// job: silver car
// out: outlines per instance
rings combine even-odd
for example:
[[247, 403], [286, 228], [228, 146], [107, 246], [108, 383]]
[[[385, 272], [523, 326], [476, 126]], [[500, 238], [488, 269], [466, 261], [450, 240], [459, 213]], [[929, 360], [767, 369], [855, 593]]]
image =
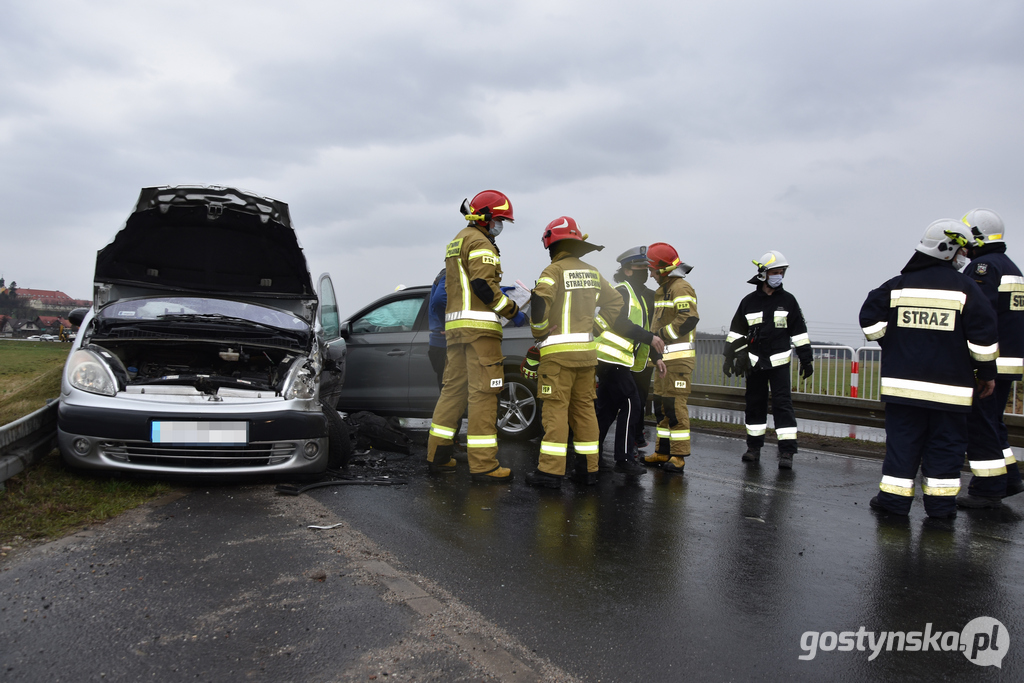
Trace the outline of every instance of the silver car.
[[64, 370], [58, 416], [58, 444], [64, 459], [74, 467], [149, 472], [229, 475], [260, 473], [315, 473], [345, 465], [352, 446], [343, 422], [334, 408], [344, 379], [346, 356], [332, 283], [325, 273], [314, 286], [284, 203], [230, 188], [187, 186], [145, 188], [125, 225], [96, 258], [93, 308], [73, 311], [71, 322], [81, 325]]
[[[344, 412], [370, 411], [378, 414], [423, 418], [430, 418], [439, 395], [436, 376], [428, 358], [429, 334], [427, 307], [431, 287], [417, 285], [388, 294], [358, 311], [342, 324], [342, 334], [348, 342], [348, 374], [338, 402], [338, 409]], [[499, 436], [510, 439], [530, 439], [541, 433], [540, 405], [535, 382], [524, 377], [519, 370], [520, 364], [534, 341], [529, 326], [518, 328], [509, 325], [504, 328], [502, 346], [504, 356], [504, 386], [499, 398], [497, 425]]]

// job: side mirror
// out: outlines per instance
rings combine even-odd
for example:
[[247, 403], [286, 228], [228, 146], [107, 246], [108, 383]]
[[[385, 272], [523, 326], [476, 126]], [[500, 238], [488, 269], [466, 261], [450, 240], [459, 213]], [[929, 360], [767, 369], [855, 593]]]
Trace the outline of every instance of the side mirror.
[[76, 308], [71, 311], [68, 316], [68, 319], [74, 327], [80, 327], [89, 309], [85, 308]]
[[340, 336], [347, 341], [350, 337], [352, 333], [352, 328], [351, 321], [343, 321], [340, 326]]

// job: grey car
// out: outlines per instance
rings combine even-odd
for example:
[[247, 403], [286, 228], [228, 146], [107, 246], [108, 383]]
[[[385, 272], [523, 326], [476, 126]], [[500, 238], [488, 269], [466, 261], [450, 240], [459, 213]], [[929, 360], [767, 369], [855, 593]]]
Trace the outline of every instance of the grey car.
[[186, 186], [145, 188], [122, 230], [97, 254], [93, 307], [72, 312], [71, 321], [81, 326], [65, 365], [58, 414], [58, 445], [65, 460], [74, 467], [131, 471], [222, 475], [315, 473], [345, 465], [352, 446], [343, 422], [334, 408], [344, 380], [346, 355], [332, 283], [325, 273], [314, 286], [284, 203], [231, 188]]
[[[429, 334], [427, 304], [431, 287], [414, 286], [388, 294], [355, 313], [342, 323], [342, 334], [348, 342], [348, 365], [347, 376], [337, 407], [344, 412], [370, 411], [382, 415], [430, 418], [439, 395], [435, 373], [428, 358]], [[533, 342], [529, 326], [518, 328], [509, 325], [504, 328], [502, 347], [505, 358], [504, 388], [499, 396], [497, 427], [499, 436], [511, 439], [529, 439], [539, 435], [541, 430], [540, 409], [535, 382], [522, 376], [518, 368]]]

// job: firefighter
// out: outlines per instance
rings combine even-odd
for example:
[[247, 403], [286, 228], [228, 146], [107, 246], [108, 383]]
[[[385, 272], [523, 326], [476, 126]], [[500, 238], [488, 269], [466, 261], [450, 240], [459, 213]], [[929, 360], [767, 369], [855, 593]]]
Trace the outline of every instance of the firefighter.
[[499, 316], [510, 319], [517, 326], [525, 323], [526, 318], [515, 302], [504, 295], [499, 286], [501, 276], [500, 255], [495, 240], [506, 222], [513, 223], [513, 210], [508, 197], [499, 191], [487, 190], [462, 203], [461, 212], [469, 223], [447, 246], [445, 256], [445, 285], [447, 300], [445, 319], [445, 338], [447, 346], [447, 361], [442, 389], [432, 417], [428, 441], [428, 468], [432, 474], [454, 473], [453, 441], [460, 419], [468, 405], [467, 455], [472, 481], [487, 483], [512, 481], [512, 471], [500, 465], [497, 458], [497, 396], [503, 386], [502, 328]]
[[655, 453], [643, 457], [642, 463], [673, 473], [683, 473], [685, 465], [685, 458], [690, 455], [690, 436], [687, 398], [691, 390], [691, 377], [695, 363], [695, 329], [698, 322], [697, 301], [693, 287], [684, 279], [692, 267], [680, 261], [677, 251], [670, 245], [659, 242], [649, 246], [646, 254], [649, 267], [658, 285], [655, 295], [655, 310], [650, 329], [665, 342], [663, 358], [667, 371], [665, 375], [656, 378], [654, 386], [655, 400], [660, 406]]
[[614, 471], [632, 475], [643, 475], [646, 470], [632, 456], [637, 427], [643, 424], [645, 402], [642, 401], [635, 376], [647, 368], [649, 359], [657, 368], [662, 377], [667, 370], [661, 358], [664, 347], [664, 341], [650, 332], [651, 310], [637, 289], [647, 280], [648, 272], [645, 245], [629, 249], [616, 258], [620, 266], [613, 279], [620, 283], [614, 287], [621, 295], [628, 322], [626, 336], [629, 343], [627, 348], [611, 330], [604, 331], [599, 339], [597, 372], [598, 384], [596, 411], [599, 425], [599, 444], [603, 444], [612, 422], [616, 422], [614, 449]]
[[795, 297], [783, 288], [783, 278], [790, 264], [779, 251], [769, 251], [753, 262], [758, 268], [756, 275], [748, 281], [756, 290], [742, 299], [732, 320], [726, 340], [724, 371], [726, 375], [746, 375], [745, 420], [747, 449], [741, 459], [746, 462], [759, 462], [767, 428], [767, 409], [770, 389], [773, 416], [778, 443], [779, 469], [791, 469], [797, 449], [797, 424], [791, 398], [791, 343], [795, 348], [800, 364], [800, 377], [806, 380], [813, 373], [812, 352], [804, 318]]
[[999, 507], [1001, 499], [1024, 491], [1018, 464], [1009, 445], [1003, 416], [1014, 381], [1020, 380], [1024, 369], [1024, 279], [1020, 270], [1006, 254], [1003, 220], [994, 212], [987, 209], [973, 209], [961, 219], [970, 229], [975, 242], [965, 248], [970, 261], [963, 272], [976, 282], [996, 311], [998, 323], [999, 356], [996, 360], [997, 375], [992, 396], [974, 402], [969, 422], [967, 455], [973, 474], [967, 493], [957, 497], [957, 506], [972, 508]]
[[975, 281], [955, 269], [953, 262], [960, 249], [973, 241], [970, 229], [958, 220], [944, 219], [929, 224], [913, 256], [898, 275], [870, 292], [860, 311], [860, 322], [867, 340], [877, 340], [881, 347], [880, 396], [885, 403], [886, 449], [879, 494], [870, 500], [870, 507], [878, 512], [908, 516], [914, 497], [914, 479], [920, 467], [923, 475], [923, 495], [926, 514], [934, 519], [956, 518], [956, 497], [960, 489], [960, 471], [967, 446], [967, 424], [973, 396], [983, 400], [994, 392], [998, 350], [996, 313]]
[[[599, 429], [594, 408], [595, 390], [595, 370], [599, 343], [594, 336], [610, 328], [621, 334], [622, 298], [594, 267], [580, 260], [581, 256], [604, 247], [589, 243], [574, 219], [564, 216], [549, 223], [542, 235], [542, 243], [549, 251], [551, 262], [538, 279], [531, 297], [532, 330], [540, 356], [538, 371], [539, 396], [543, 402], [542, 419], [544, 434], [542, 438], [538, 468], [526, 476], [527, 485], [559, 489], [565, 473], [570, 428], [573, 434], [574, 451], [586, 458], [586, 472], [582, 474], [582, 484], [596, 484], [599, 458]], [[632, 345], [620, 337], [615, 350], [624, 351]]]

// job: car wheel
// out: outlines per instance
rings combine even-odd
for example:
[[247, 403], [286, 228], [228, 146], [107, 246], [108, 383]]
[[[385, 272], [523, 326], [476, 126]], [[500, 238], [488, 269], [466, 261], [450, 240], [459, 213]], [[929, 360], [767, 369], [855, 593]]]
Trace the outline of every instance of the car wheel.
[[333, 470], [343, 469], [348, 463], [353, 451], [349, 429], [337, 410], [323, 405], [323, 411], [328, 423], [328, 435], [329, 439], [327, 468]]
[[512, 440], [529, 440], [539, 435], [541, 431], [541, 405], [537, 397], [536, 382], [526, 378], [517, 370], [506, 370], [503, 388], [499, 396], [497, 422], [499, 436]]

